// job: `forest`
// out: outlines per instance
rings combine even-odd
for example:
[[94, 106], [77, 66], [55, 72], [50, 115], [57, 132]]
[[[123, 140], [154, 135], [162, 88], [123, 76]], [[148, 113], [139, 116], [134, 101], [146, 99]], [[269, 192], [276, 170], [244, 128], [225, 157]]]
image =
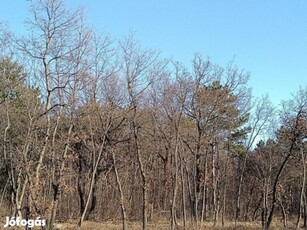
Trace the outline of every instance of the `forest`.
[[[141, 46], [132, 33], [120, 40], [114, 39], [106, 33], [99, 34], [87, 24], [81, 9], [67, 9], [64, 0], [31, 0], [30, 17], [25, 24], [27, 35], [15, 35], [4, 22], [0, 22], [0, 211], [1, 224], [8, 217], [27, 219], [43, 218], [47, 221], [43, 229], [59, 229], [58, 223], [72, 222], [80, 229], [87, 229], [86, 222], [117, 222], [120, 229], [158, 229], [158, 223], [165, 221], [167, 229], [214, 229], [232, 223], [231, 229], [242, 229], [242, 222], [257, 223], [258, 229], [307, 229], [307, 190], [306, 186], [307, 140], [307, 86], [302, 86], [286, 101], [282, 101], [279, 107], [272, 104], [268, 96], [255, 98], [249, 85], [249, 72], [241, 69], [231, 60], [227, 66], [221, 66], [196, 53], [190, 65], [186, 66], [175, 60], [162, 58], [159, 52]], [[139, 228], [134, 228], [130, 223], [139, 223]]]

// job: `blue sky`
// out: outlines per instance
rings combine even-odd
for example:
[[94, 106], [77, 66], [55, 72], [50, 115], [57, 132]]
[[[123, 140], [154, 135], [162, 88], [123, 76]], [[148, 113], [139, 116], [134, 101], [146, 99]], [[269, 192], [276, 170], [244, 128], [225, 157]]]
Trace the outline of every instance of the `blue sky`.
[[[66, 0], [68, 7], [83, 6], [89, 24], [94, 26], [95, 30], [108, 33], [115, 38], [120, 39], [127, 35], [130, 31], [135, 31], [135, 36], [140, 42], [143, 47], [156, 49], [162, 52], [162, 57], [171, 57], [189, 66], [195, 52], [201, 53], [204, 57], [209, 56], [214, 63], [224, 66], [234, 58], [236, 64], [241, 68], [251, 73], [251, 78], [249, 84], [253, 89], [253, 95], [258, 96], [268, 93], [273, 103], [277, 105], [281, 100], [290, 98], [292, 92], [298, 91], [299, 86], [307, 86], [307, 0], [288, 1], [284, 0], [221, 0], [217, 1], [197, 0], [88, 0]], [[28, 16], [29, 1], [23, 0], [16, 1], [8, 0], [2, 0], [0, 10], [0, 21], [7, 21], [11, 31], [23, 33], [25, 20]]]

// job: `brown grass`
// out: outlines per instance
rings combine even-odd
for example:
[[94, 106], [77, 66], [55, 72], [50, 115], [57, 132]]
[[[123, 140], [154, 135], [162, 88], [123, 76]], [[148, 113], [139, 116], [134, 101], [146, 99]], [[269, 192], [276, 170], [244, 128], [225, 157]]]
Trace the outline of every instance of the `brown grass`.
[[[234, 222], [226, 222], [224, 226], [220, 223], [215, 226], [210, 222], [204, 222], [202, 227], [198, 226], [194, 223], [187, 223], [186, 229], [181, 222], [176, 229], [177, 230], [234, 230]], [[85, 221], [82, 227], [83, 230], [121, 230], [121, 221], [107, 222], [95, 222]], [[261, 226], [259, 222], [238, 222], [236, 230], [261, 230]], [[153, 222], [148, 223], [148, 230], [170, 230], [170, 221], [159, 221], [155, 222], [151, 221]], [[76, 230], [77, 228], [76, 222], [74, 223], [60, 223], [56, 225], [58, 230]], [[288, 227], [283, 229], [282, 222], [273, 222], [271, 229], [274, 230], [285, 230], [285, 229], [290, 230], [295, 229], [293, 222], [289, 222]], [[142, 230], [142, 222], [127, 222], [127, 230]], [[3, 229], [4, 222], [2, 219], [0, 229], [8, 230], [18, 229], [16, 228], [11, 228]], [[41, 229], [39, 228], [33, 228], [36, 229]]]
[[[185, 229], [181, 222], [175, 230], [185, 230], [183, 229], [190, 230], [234, 230], [234, 222], [227, 222], [223, 227], [221, 223], [219, 223], [215, 226], [210, 222], [204, 222], [202, 227], [198, 226], [194, 223], [188, 223]], [[82, 229], [87, 230], [121, 230], [121, 222], [118, 221], [114, 222], [84, 222]], [[236, 230], [261, 230], [261, 224], [258, 222], [238, 222]], [[157, 222], [152, 222], [148, 223], [148, 230], [170, 230], [170, 222], [166, 221], [159, 221]], [[274, 230], [294, 230], [295, 228], [294, 224], [291, 222], [288, 223], [288, 227], [286, 228], [283, 227], [281, 222], [273, 223], [271, 229]], [[127, 222], [127, 229], [136, 230], [142, 230], [142, 222]], [[77, 224], [70, 224], [66, 223], [59, 229], [73, 230], [77, 229]]]

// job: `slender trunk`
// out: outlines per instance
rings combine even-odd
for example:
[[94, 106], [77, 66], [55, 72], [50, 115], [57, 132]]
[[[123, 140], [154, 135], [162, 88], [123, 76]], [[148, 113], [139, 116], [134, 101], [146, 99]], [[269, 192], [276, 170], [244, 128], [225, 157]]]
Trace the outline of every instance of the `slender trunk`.
[[253, 212], [252, 219], [252, 221], [255, 221], [256, 220], [256, 216], [257, 212], [261, 206], [262, 201], [263, 197], [261, 196], [258, 202], [256, 207]]
[[195, 157], [195, 168], [193, 180], [194, 184], [194, 191], [193, 208], [193, 216], [196, 223], [197, 225], [198, 219], [198, 195], [200, 186], [199, 181], [199, 167], [197, 162], [201, 161], [200, 160], [200, 158], [199, 153], [198, 155], [196, 150]]
[[68, 131], [68, 135], [64, 150], [62, 155], [60, 169], [59, 168], [59, 173], [56, 184], [53, 184], [53, 199], [51, 207], [51, 209], [48, 220], [48, 226], [49, 230], [51, 230], [53, 229], [53, 225], [56, 215], [59, 200], [60, 190], [61, 190], [64, 171], [66, 160], [69, 148], [70, 137], [72, 132], [73, 126], [73, 124], [71, 124]]
[[303, 173], [302, 184], [300, 194], [300, 200], [299, 211], [296, 225], [296, 229], [299, 229], [300, 221], [301, 217], [303, 213], [304, 205], [304, 196], [305, 192], [306, 174], [306, 166], [305, 157], [302, 146], [300, 149], [301, 153], [301, 157], [303, 168]]
[[91, 218], [91, 214], [94, 213], [96, 207], [97, 201], [96, 191], [97, 185], [97, 181], [99, 177], [99, 175], [97, 172], [94, 182], [93, 191], [92, 193], [91, 204], [88, 212], [86, 216], [85, 215], [85, 220], [89, 220]]
[[218, 192], [219, 186], [219, 153], [217, 144], [216, 141], [214, 147], [213, 145], [212, 154], [212, 169], [213, 187], [213, 200], [214, 216], [213, 214], [214, 225], [215, 227], [218, 218], [219, 210], [219, 190]]
[[[13, 163], [14, 156], [12, 151], [7, 151], [9, 150], [8, 146], [8, 133], [11, 127], [11, 124], [9, 110], [9, 105], [7, 100], [5, 100], [6, 112], [6, 118], [7, 124], [4, 131], [3, 142], [3, 155], [5, 162], [5, 166], [8, 173], [8, 179], [10, 182], [13, 191], [11, 199], [13, 208], [12, 212], [12, 216], [17, 216], [22, 217], [21, 208], [22, 210], [22, 205], [26, 189], [28, 182], [28, 174], [27, 167], [26, 165], [26, 170], [25, 177], [22, 173], [22, 169], [19, 169], [18, 176], [17, 173], [14, 169], [15, 169], [15, 165]], [[24, 164], [27, 165], [27, 161], [26, 155], [28, 150], [29, 144], [28, 140], [30, 135], [31, 123], [30, 124], [28, 130], [27, 136], [26, 143], [23, 153], [24, 159]], [[23, 176], [25, 178], [22, 180]]]
[[178, 131], [176, 131], [175, 149], [174, 153], [175, 169], [175, 174], [173, 190], [172, 204], [171, 211], [171, 229], [174, 230], [176, 223], [176, 205], [177, 189], [178, 171], [178, 158], [177, 160], [178, 154]]
[[140, 151], [137, 147], [137, 155], [138, 163], [141, 171], [142, 181], [142, 185], [143, 199], [142, 216], [143, 214], [142, 229], [145, 230], [147, 229], [147, 185], [146, 174], [145, 174], [143, 162], [142, 162], [140, 154]]
[[280, 202], [281, 212], [282, 210], [283, 222], [283, 227], [286, 228], [287, 224], [287, 215], [286, 210], [282, 202], [282, 199]]
[[306, 190], [305, 188], [305, 192], [303, 196], [304, 201], [303, 216], [303, 225], [304, 229], [307, 229], [307, 207], [306, 194]]
[[206, 193], [207, 185], [206, 187], [207, 179], [207, 170], [208, 154], [208, 150], [205, 151], [205, 155], [204, 172], [204, 179], [203, 186], [202, 203], [201, 220], [201, 227], [202, 225], [204, 220], [208, 219], [207, 218], [206, 213], [207, 215], [206, 205], [206, 201], [207, 201], [206, 197]]
[[81, 216], [84, 210], [85, 206], [85, 202], [84, 197], [85, 195], [84, 188], [86, 186], [82, 185], [82, 176], [81, 176], [83, 172], [81, 171], [83, 171], [82, 166], [82, 161], [79, 156], [79, 163], [78, 174], [77, 189], [80, 202], [80, 216]]
[[138, 165], [139, 167], [142, 180], [142, 193], [143, 197], [142, 210], [142, 229], [145, 230], [147, 229], [147, 179], [146, 177], [144, 165], [141, 156], [141, 154], [138, 137], [139, 139], [139, 126], [137, 123], [136, 117], [137, 113], [137, 98], [134, 93], [132, 87], [133, 85], [131, 79], [130, 80], [128, 76], [128, 82], [127, 88], [130, 99], [130, 108], [132, 111], [131, 124], [133, 139], [134, 141], [135, 153], [137, 160]]
[[[50, 81], [50, 76], [49, 65], [45, 57], [43, 59], [44, 71], [45, 79], [45, 83], [47, 91], [46, 104], [45, 108], [46, 118], [46, 127], [44, 143], [41, 151], [39, 157], [35, 170], [35, 179], [34, 184], [35, 188], [38, 188], [40, 176], [40, 170], [42, 166], [44, 157], [48, 146], [49, 145], [49, 141], [51, 129], [51, 120], [49, 112], [51, 108], [51, 98]], [[47, 46], [48, 48], [48, 44], [46, 44]]]
[[222, 217], [222, 224], [224, 227], [225, 221], [226, 205], [226, 199], [227, 183], [227, 174], [229, 159], [229, 155], [228, 157], [229, 151], [229, 142], [228, 145], [228, 154], [226, 156], [227, 158], [224, 168], [223, 178], [224, 176], [223, 183], [223, 193], [222, 197], [223, 195]]
[[203, 223], [205, 219], [206, 205], [206, 181], [205, 183], [206, 179], [203, 184], [202, 200], [202, 203], [201, 216], [200, 228], [202, 228]]
[[296, 116], [295, 125], [292, 131], [291, 146], [290, 144], [289, 150], [286, 156], [282, 162], [281, 166], [280, 166], [274, 181], [272, 192], [271, 210], [270, 211], [267, 223], [266, 224], [266, 230], [269, 229], [273, 219], [274, 212], [276, 207], [277, 199], [277, 191], [279, 180], [280, 177], [287, 163], [291, 156], [296, 143], [298, 137], [297, 132], [297, 131], [299, 127], [299, 121], [301, 117], [302, 110], [300, 110]]
[[194, 209], [193, 204], [193, 198], [191, 184], [190, 178], [188, 170], [187, 165], [185, 165], [185, 169], [187, 177], [187, 182], [189, 195], [190, 207], [190, 220], [193, 221], [193, 213]]
[[245, 168], [246, 166], [247, 158], [247, 154], [248, 154], [247, 152], [244, 156], [243, 163], [240, 173], [239, 178], [237, 194], [236, 208], [235, 213], [235, 229], [236, 229], [238, 218], [239, 220], [240, 214], [241, 198], [241, 193], [243, 181]]
[[263, 201], [262, 214], [262, 228], [265, 229], [266, 229], [266, 224], [268, 220], [268, 185], [267, 178], [264, 178], [263, 193], [263, 199], [262, 203]]
[[22, 208], [22, 204], [23, 202], [26, 189], [28, 183], [28, 179], [27, 178], [21, 183], [21, 176], [22, 171], [21, 170], [18, 176], [17, 183], [18, 185], [15, 199], [16, 211], [15, 215], [21, 217], [22, 217], [22, 213], [21, 212]]
[[198, 225], [199, 217], [198, 213], [199, 211], [199, 203], [198, 205], [200, 195], [201, 193], [201, 156], [200, 152], [201, 148], [201, 141], [202, 131], [200, 118], [197, 118], [197, 131], [196, 129], [197, 140], [195, 153], [194, 160], [194, 171], [195, 169], [194, 176], [194, 214], [196, 225]]
[[5, 185], [3, 189], [0, 202], [0, 206], [4, 206], [3, 203], [4, 198], [6, 194], [8, 183], [9, 185], [10, 179], [9, 177], [6, 181]]
[[265, 230], [267, 230], [269, 229], [273, 219], [274, 212], [276, 207], [277, 199], [277, 190], [279, 179], [284, 168], [292, 153], [292, 150], [291, 150], [286, 157], [283, 162], [278, 172], [274, 182], [272, 195], [271, 208], [269, 214], [268, 219], [265, 225]]
[[226, 182], [224, 182], [223, 191], [223, 200], [222, 215], [222, 226], [226, 225], [225, 224], [225, 220], [226, 204]]
[[86, 201], [84, 209], [81, 216], [79, 220], [78, 226], [81, 228], [89, 205], [90, 199], [91, 198], [94, 184], [95, 177], [97, 170], [102, 154], [105, 147], [106, 135], [104, 135], [103, 138], [103, 140], [100, 147], [97, 159], [96, 160], [95, 164], [91, 177], [89, 191]]
[[138, 136], [137, 126], [135, 120], [134, 121], [136, 114], [136, 110], [134, 110], [134, 115], [132, 124], [133, 128], [133, 134], [135, 143], [135, 147], [136, 151], [137, 162], [139, 166], [140, 171], [142, 180], [142, 193], [143, 197], [142, 210], [142, 229], [145, 230], [147, 229], [147, 180], [146, 176], [143, 162], [141, 158], [141, 154], [139, 145]]
[[184, 171], [183, 162], [182, 158], [179, 153], [180, 162], [181, 178], [181, 182], [182, 198], [183, 214], [183, 223], [185, 229], [186, 226], [186, 211], [185, 194], [185, 186]]
[[124, 197], [121, 183], [119, 175], [117, 169], [115, 157], [115, 153], [113, 152], [112, 151], [113, 168], [116, 177], [116, 181], [120, 195], [120, 203], [122, 218], [122, 230], [126, 230], [127, 229], [126, 218], [126, 214], [124, 202]]

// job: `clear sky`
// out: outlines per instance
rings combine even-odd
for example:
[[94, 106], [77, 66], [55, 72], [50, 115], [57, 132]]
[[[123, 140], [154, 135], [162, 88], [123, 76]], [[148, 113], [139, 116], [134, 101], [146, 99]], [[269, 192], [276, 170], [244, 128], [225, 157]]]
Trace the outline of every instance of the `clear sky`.
[[[253, 95], [258, 96], [268, 93], [273, 103], [277, 105], [281, 100], [290, 98], [291, 93], [297, 91], [300, 86], [307, 86], [307, 0], [301, 0], [217, 0], [87, 0], [66, 0], [68, 8], [83, 6], [89, 24], [93, 25], [97, 31], [105, 32], [118, 39], [125, 37], [131, 31], [136, 31], [135, 37], [143, 47], [156, 49], [162, 52], [162, 57], [170, 57], [182, 62], [185, 66], [189, 66], [195, 52], [201, 53], [204, 57], [209, 56], [214, 63], [224, 66], [234, 58], [236, 64], [241, 68], [251, 73], [251, 78], [249, 84], [253, 89]], [[11, 31], [23, 33], [25, 19], [29, 17], [28, 10], [30, 2], [26, 0], [1, 0], [0, 15], [0, 21], [7, 21]]]

